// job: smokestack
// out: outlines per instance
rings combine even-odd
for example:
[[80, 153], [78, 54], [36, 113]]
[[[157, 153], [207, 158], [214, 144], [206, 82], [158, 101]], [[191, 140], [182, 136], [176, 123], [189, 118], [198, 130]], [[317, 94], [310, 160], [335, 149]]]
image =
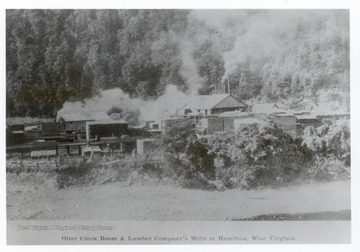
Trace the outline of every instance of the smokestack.
[[228, 94], [230, 94], [230, 88], [229, 77], [228, 80]]

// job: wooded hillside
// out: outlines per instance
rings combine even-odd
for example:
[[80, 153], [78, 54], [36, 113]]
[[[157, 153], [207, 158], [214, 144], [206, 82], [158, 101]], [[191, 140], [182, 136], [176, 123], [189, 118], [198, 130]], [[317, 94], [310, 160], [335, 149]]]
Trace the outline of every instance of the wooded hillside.
[[91, 97], [101, 90], [120, 88], [131, 96], [146, 99], [153, 99], [162, 95], [169, 84], [174, 84], [185, 92], [207, 94], [221, 91], [223, 84], [229, 80], [232, 93], [250, 103], [255, 100], [280, 101], [299, 108], [306, 107], [308, 103], [327, 102], [337, 102], [340, 107], [349, 108], [349, 12], [345, 10], [224, 10], [220, 11], [190, 10], [6, 10], [6, 70], [7, 116], [54, 116], [66, 101], [75, 101]]

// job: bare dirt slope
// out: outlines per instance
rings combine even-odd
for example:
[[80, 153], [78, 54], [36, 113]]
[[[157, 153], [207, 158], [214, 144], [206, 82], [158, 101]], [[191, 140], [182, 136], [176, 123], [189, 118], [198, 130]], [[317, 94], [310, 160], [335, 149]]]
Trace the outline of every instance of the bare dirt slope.
[[45, 185], [33, 186], [16, 183], [9, 180], [7, 187], [7, 219], [48, 219], [105, 220], [228, 220], [244, 218], [267, 214], [285, 213], [289, 214], [331, 211], [350, 210], [350, 181], [344, 181], [314, 184], [309, 184], [278, 189], [270, 189], [246, 191], [230, 190], [222, 192], [195, 190], [191, 190], [168, 186], [141, 186], [137, 185], [127, 186], [125, 182], [121, 182], [84, 188], [71, 188], [58, 190]]

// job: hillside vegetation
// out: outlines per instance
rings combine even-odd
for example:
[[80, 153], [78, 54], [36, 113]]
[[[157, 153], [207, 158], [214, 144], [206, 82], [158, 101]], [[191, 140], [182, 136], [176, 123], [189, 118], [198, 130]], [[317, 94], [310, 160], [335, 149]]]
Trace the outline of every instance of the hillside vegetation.
[[222, 91], [229, 80], [231, 93], [251, 103], [255, 101], [282, 101], [296, 108], [306, 108], [311, 104], [331, 101], [339, 107], [349, 108], [349, 12], [345, 10], [227, 10], [218, 11], [198, 10], [6, 10], [6, 32], [7, 116], [33, 116], [37, 117], [54, 116], [66, 101], [79, 101], [93, 96], [102, 90], [120, 88], [131, 97], [138, 97], [144, 99], [155, 99], [164, 93], [168, 85], [173, 84], [184, 92], [205, 94]]

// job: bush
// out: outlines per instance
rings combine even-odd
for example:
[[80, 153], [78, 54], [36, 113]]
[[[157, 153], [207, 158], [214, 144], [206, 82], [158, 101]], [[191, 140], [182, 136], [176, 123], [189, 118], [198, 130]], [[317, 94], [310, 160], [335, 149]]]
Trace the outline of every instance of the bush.
[[139, 156], [135, 158], [133, 158], [129, 168], [128, 184], [131, 185], [135, 183], [148, 184], [157, 184], [162, 180], [163, 176], [163, 171], [160, 165], [160, 163], [156, 162], [153, 161], [155, 160], [150, 160], [148, 155], [142, 155], [144, 156]]
[[328, 181], [342, 179], [349, 179], [350, 177], [350, 168], [345, 166], [344, 165], [342, 161], [333, 157], [329, 158], [327, 158], [317, 157], [316, 160], [315, 165], [311, 167], [308, 171], [308, 175], [307, 173], [308, 178], [317, 181]]
[[204, 189], [208, 188], [207, 180], [215, 178], [214, 155], [208, 153], [208, 149], [206, 147], [196, 136], [187, 122], [180, 123], [172, 126], [167, 129], [166, 133], [161, 136], [158, 143], [163, 152], [164, 163], [163, 167], [164, 175], [170, 178], [178, 183], [182, 186], [189, 188], [200, 188]]
[[91, 181], [91, 171], [94, 167], [94, 163], [89, 163], [85, 161], [87, 160], [81, 157], [80, 157], [75, 159], [74, 159], [70, 162], [68, 167], [64, 169], [58, 170], [56, 170], [57, 174], [57, 182], [59, 186], [59, 189], [68, 188], [66, 187], [73, 186], [81, 186], [89, 184]]
[[208, 143], [210, 151], [217, 157], [217, 160], [222, 160], [217, 162], [217, 171], [218, 179], [222, 179], [229, 186], [239, 186], [244, 188], [248, 188], [260, 186], [274, 186], [283, 185], [291, 182], [295, 179], [311, 165], [313, 160], [313, 152], [306, 147], [301, 145], [301, 141], [294, 139], [289, 135], [275, 126], [269, 125], [252, 124], [241, 127], [237, 132], [221, 132], [208, 137]]
[[350, 128], [349, 121], [344, 121], [340, 120], [335, 122], [328, 121], [323, 125], [317, 128], [311, 127], [305, 128], [304, 133], [303, 140], [302, 144], [307, 147], [315, 151], [318, 156], [324, 158], [334, 158], [344, 162], [345, 166], [350, 166], [351, 153], [350, 142]]
[[64, 169], [56, 169], [57, 177], [57, 182], [60, 190], [61, 189], [73, 186], [78, 187], [91, 185], [99, 183], [115, 182], [116, 181], [125, 180], [128, 174], [129, 170], [126, 162], [116, 164], [116, 166], [106, 167], [101, 165], [102, 161], [89, 161], [83, 157], [76, 157], [76, 158], [69, 160], [68, 166]]

